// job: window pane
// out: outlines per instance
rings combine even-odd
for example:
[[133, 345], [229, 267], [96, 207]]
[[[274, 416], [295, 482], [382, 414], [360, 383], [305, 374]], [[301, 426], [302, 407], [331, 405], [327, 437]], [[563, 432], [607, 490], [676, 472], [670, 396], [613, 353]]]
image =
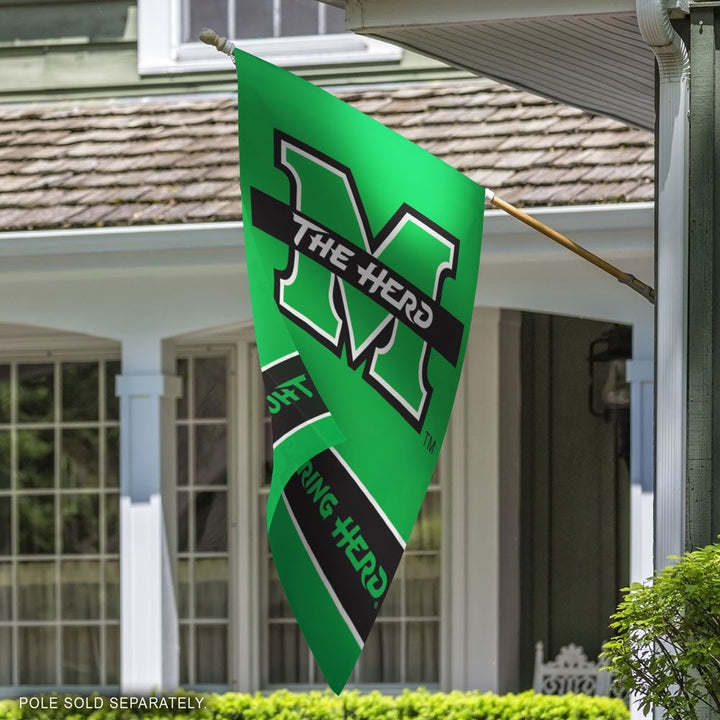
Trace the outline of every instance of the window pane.
[[200, 418], [226, 418], [226, 396], [227, 392], [226, 363], [225, 357], [216, 357], [214, 358], [196, 358], [194, 362], [194, 395], [195, 417]]
[[227, 547], [227, 525], [226, 492], [201, 492], [196, 494], [195, 503], [195, 520], [196, 524], [195, 541], [195, 550], [202, 552], [225, 551]]
[[203, 683], [226, 684], [228, 680], [227, 661], [227, 641], [228, 631], [227, 624], [219, 624], [217, 625], [199, 625], [195, 627], [197, 683]]
[[11, 436], [9, 431], [0, 431], [0, 489], [9, 489], [11, 485]]
[[116, 493], [108, 493], [105, 497], [105, 521], [106, 525], [105, 532], [105, 552], [109, 554], [115, 554], [119, 553], [119, 536], [120, 532], [119, 525], [119, 495]]
[[12, 660], [13, 656], [12, 637], [12, 629], [5, 626], [0, 629], [0, 685], [8, 686], [12, 684]]
[[195, 476], [194, 481], [196, 485], [227, 485], [227, 431], [225, 425], [196, 425], [195, 430]]
[[100, 561], [68, 561], [61, 563], [61, 569], [62, 619], [71, 620], [98, 619], [100, 615]]
[[224, 557], [215, 559], [196, 559], [194, 564], [195, 576], [195, 618], [228, 618], [228, 562]]
[[176, 442], [177, 464], [176, 468], [177, 480], [178, 487], [188, 486], [189, 482], [188, 472], [189, 468], [188, 447], [188, 439], [189, 429], [187, 425], [178, 425], [176, 428]]
[[177, 492], [177, 507], [178, 525], [177, 533], [178, 552], [189, 552], [189, 492]]
[[281, 584], [279, 578], [273, 559], [269, 557], [268, 562], [268, 616], [271, 618], [292, 618], [293, 614]]
[[63, 363], [61, 372], [62, 378], [62, 421], [96, 421], [98, 417], [98, 381], [99, 375], [97, 362], [90, 363]]
[[120, 636], [119, 625], [110, 625], [105, 628], [106, 638], [106, 683], [109, 685], [119, 685], [120, 679], [120, 647], [119, 638]]
[[426, 496], [423, 504], [407, 545], [407, 550], [440, 550], [440, 530], [441, 524], [440, 501], [440, 493], [436, 491], [429, 491]]
[[11, 544], [11, 498], [6, 496], [0, 496], [0, 556], [5, 556], [10, 555], [12, 551]]
[[176, 372], [181, 380], [181, 394], [177, 401], [177, 406], [176, 415], [178, 419], [187, 419], [188, 397], [188, 359], [177, 359]]
[[62, 430], [61, 448], [61, 486], [66, 487], [99, 487], [99, 433], [98, 429], [74, 428]]
[[345, 32], [345, 13], [344, 9], [334, 7], [329, 5], [325, 5], [324, 8], [326, 16], [325, 25], [326, 29], [324, 30], [329, 34]]
[[273, 3], [269, 1], [265, 2], [257, 2], [257, 0], [235, 0], [236, 10], [236, 22], [235, 35], [237, 39], [260, 38], [273, 37]]
[[106, 451], [105, 474], [105, 487], [119, 487], [120, 468], [119, 453], [119, 428], [116, 427], [106, 428]]
[[379, 613], [379, 617], [397, 617], [403, 615], [402, 589], [404, 567], [407, 557], [404, 557], [401, 561], [396, 572]]
[[180, 625], [179, 632], [180, 657], [179, 664], [180, 685], [183, 686], [190, 684], [191, 671], [192, 651], [190, 644], [192, 627], [188, 625]]
[[55, 550], [55, 498], [51, 495], [33, 496], [22, 495], [18, 496], [19, 547], [20, 554], [52, 554]]
[[56, 685], [55, 661], [56, 649], [56, 631], [54, 627], [20, 627], [18, 632], [19, 644], [19, 681], [21, 685]]
[[319, 3], [314, 0], [280, 0], [281, 6], [281, 22], [280, 35], [285, 36], [316, 35], [318, 32], [318, 15], [320, 10]]
[[439, 682], [439, 622], [427, 621], [429, 622], [408, 622], [407, 627], [407, 665], [406, 681], [411, 682]]
[[12, 591], [13, 587], [12, 574], [12, 567], [9, 562], [0, 563], [0, 621], [8, 621], [12, 620]]
[[186, 619], [190, 617], [190, 561], [187, 559], [179, 559], [177, 564], [178, 582], [178, 614], [181, 619]]
[[105, 610], [106, 618], [115, 620], [119, 618], [120, 614], [119, 607], [120, 602], [119, 583], [119, 562], [114, 560], [105, 562], [106, 609]]
[[269, 684], [307, 683], [309, 679], [308, 672], [309, 654], [308, 647], [297, 625], [292, 623], [273, 624], [269, 626]]
[[264, 473], [260, 483], [265, 486], [270, 486], [273, 468], [273, 443], [272, 428], [268, 417], [263, 424], [264, 444]]
[[61, 501], [62, 525], [62, 552], [66, 554], [79, 553], [89, 553], [93, 554], [99, 552], [99, 498], [94, 494], [63, 495]]
[[405, 569], [407, 580], [407, 607], [406, 614], [411, 617], [437, 617], [440, 613], [440, 559], [436, 554], [427, 556], [406, 556], [405, 561]]
[[10, 373], [10, 365], [0, 365], [0, 423], [9, 423], [11, 420], [11, 396]]
[[227, 0], [184, 0], [189, 6], [187, 16], [188, 24], [184, 31], [183, 42], [192, 42], [197, 41], [200, 31], [205, 27], [210, 27], [214, 29], [221, 35], [227, 35]]
[[52, 488], [54, 484], [54, 430], [25, 430], [17, 432], [18, 454], [18, 487], [31, 489], [40, 488]]
[[267, 525], [266, 521], [267, 515], [267, 507], [268, 495], [262, 493], [258, 498], [258, 506], [260, 518], [260, 527], [264, 530], [261, 532], [260, 545], [260, 549], [263, 554], [263, 557], [271, 553], [268, 534], [266, 530]]
[[401, 682], [401, 631], [399, 623], [391, 622], [377, 622], [374, 626], [369, 635], [360, 659], [360, 677], [362, 682]]
[[63, 627], [62, 632], [62, 675], [64, 684], [76, 685], [80, 684], [87, 685], [99, 683], [100, 651], [100, 627]]
[[105, 363], [105, 387], [106, 419], [115, 420], [119, 420], [119, 399], [116, 394], [115, 390], [116, 386], [116, 376], [120, 374], [121, 368], [119, 361], [110, 361]]
[[55, 562], [22, 562], [17, 565], [18, 583], [18, 615], [20, 620], [50, 620], [55, 619], [55, 594], [56, 590], [55, 571]]
[[27, 364], [18, 366], [18, 422], [48, 422], [53, 420], [54, 388], [54, 366], [50, 364]]

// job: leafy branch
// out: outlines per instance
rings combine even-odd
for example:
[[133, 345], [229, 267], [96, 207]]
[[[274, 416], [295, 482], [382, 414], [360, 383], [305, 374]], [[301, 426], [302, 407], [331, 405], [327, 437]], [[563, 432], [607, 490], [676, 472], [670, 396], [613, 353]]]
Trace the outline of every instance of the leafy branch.
[[704, 707], [720, 715], [720, 544], [715, 544], [686, 554], [644, 583], [636, 583], [624, 590], [624, 596], [611, 623], [615, 636], [605, 645], [603, 655], [608, 666], [614, 673], [617, 683], [640, 696], [643, 710], [661, 706], [669, 718], [676, 720], [696, 720]]

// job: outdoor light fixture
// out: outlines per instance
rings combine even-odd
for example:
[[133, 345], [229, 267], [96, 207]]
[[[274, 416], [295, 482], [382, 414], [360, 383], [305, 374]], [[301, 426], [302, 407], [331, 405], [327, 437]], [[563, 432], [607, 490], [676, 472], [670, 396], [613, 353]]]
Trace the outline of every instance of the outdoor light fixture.
[[[632, 354], [632, 343], [631, 328], [623, 325], [616, 325], [590, 343], [588, 359], [589, 367], [588, 390], [588, 401], [590, 413], [594, 416], [604, 418], [606, 422], [613, 421], [616, 426], [616, 455], [628, 464], [629, 458], [630, 389], [625, 377], [625, 364]], [[602, 363], [602, 368], [595, 367]]]

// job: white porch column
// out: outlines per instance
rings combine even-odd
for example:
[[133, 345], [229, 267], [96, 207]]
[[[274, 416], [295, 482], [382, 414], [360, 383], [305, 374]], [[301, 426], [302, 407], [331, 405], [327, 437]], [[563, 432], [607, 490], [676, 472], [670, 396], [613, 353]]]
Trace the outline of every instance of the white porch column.
[[[626, 379], [630, 385], [631, 402], [630, 409], [630, 556], [629, 583], [639, 582], [651, 576], [654, 570], [654, 394], [653, 327], [634, 325], [633, 330], [633, 360], [626, 362]], [[650, 716], [642, 713], [637, 702], [638, 698], [633, 698], [630, 707], [631, 720], [639, 720]]]
[[122, 375], [117, 377], [116, 390], [120, 399], [121, 477], [120, 524], [121, 647], [121, 688], [123, 693], [147, 693], [151, 691], [176, 689], [179, 683], [178, 620], [175, 586], [174, 554], [176, 541], [175, 492], [175, 400], [181, 393], [180, 379], [170, 374], [174, 364], [172, 346], [157, 337], [122, 341]]
[[446, 478], [445, 520], [448, 531], [444, 539], [448, 578], [444, 596], [445, 637], [442, 688], [504, 692], [517, 682], [519, 595], [519, 373], [518, 369], [520, 317], [517, 313], [486, 308], [475, 308], [463, 370], [442, 458], [442, 471]]

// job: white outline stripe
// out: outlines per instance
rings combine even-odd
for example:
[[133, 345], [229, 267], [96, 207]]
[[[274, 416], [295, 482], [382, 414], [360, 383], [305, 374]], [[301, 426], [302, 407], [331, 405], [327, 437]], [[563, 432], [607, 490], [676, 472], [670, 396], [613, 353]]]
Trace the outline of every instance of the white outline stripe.
[[298, 431], [307, 426], [317, 421], [331, 416], [331, 413], [329, 411], [314, 417], [298, 425], [283, 435], [276, 441], [273, 444], [273, 450], [286, 439]]
[[291, 358], [292, 357], [299, 356], [299, 351], [295, 350], [297, 351], [290, 353], [271, 362], [261, 367], [261, 372], [264, 372], [269, 369]]
[[311, 549], [297, 521], [284, 491], [282, 497], [290, 518], [300, 539], [320, 578], [337, 609], [357, 643], [361, 651], [364, 646], [362, 639], [329, 582], [327, 577], [320, 566], [318, 561]]
[[404, 551], [406, 547], [406, 543], [386, 514], [371, 495], [368, 490], [360, 480], [358, 476], [354, 473], [345, 460], [340, 454], [335, 447], [328, 448], [335, 456], [365, 495], [396, 539]]

